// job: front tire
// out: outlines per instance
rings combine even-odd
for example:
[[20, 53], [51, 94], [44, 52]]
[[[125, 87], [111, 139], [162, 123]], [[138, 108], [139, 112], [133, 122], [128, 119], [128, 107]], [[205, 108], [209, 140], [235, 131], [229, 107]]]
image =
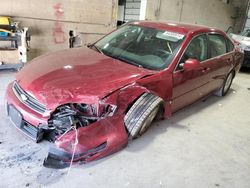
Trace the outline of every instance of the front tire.
[[129, 135], [132, 139], [136, 138], [140, 136], [147, 131], [151, 124], [153, 120], [154, 120], [158, 113], [160, 108], [163, 101], [160, 97], [153, 95], [149, 93], [144, 93], [132, 106], [129, 110], [125, 116], [124, 120], [126, 128], [127, 128]]

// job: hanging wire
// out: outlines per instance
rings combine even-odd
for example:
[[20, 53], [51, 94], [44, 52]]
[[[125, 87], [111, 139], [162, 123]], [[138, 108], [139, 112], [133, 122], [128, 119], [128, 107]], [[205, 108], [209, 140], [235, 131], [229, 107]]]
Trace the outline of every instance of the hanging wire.
[[65, 137], [65, 133], [66, 135], [72, 128], [73, 130], [73, 126], [68, 129], [59, 137], [58, 138], [57, 140], [60, 140], [64, 135]]
[[74, 146], [73, 149], [73, 153], [71, 158], [70, 165], [68, 169], [67, 174], [68, 175], [71, 169], [71, 167], [73, 163], [74, 158], [76, 150], [76, 147], [79, 142], [78, 137], [78, 132], [76, 124], [74, 122], [73, 126], [72, 126], [63, 133], [57, 140], [59, 140], [66, 135], [69, 131], [73, 129], [74, 131], [75, 129], [75, 141], [73, 145]]
[[72, 125], [72, 127], [75, 131], [75, 141], [73, 145], [74, 145], [73, 149], [73, 153], [71, 158], [70, 165], [68, 169], [67, 175], [68, 175], [71, 169], [71, 167], [73, 163], [74, 158], [76, 150], [76, 147], [79, 141], [78, 140], [78, 132], [75, 122], [73, 127]]

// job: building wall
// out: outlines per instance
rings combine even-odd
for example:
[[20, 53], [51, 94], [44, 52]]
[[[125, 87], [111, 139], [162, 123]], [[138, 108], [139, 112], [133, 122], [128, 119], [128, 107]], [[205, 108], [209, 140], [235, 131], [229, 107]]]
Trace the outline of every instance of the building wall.
[[242, 0], [244, 4], [238, 5], [238, 10], [237, 12], [239, 16], [238, 17], [243, 19], [239, 19], [239, 21], [237, 21], [237, 25], [239, 26], [238, 29], [238, 31], [242, 31], [250, 28], [250, 8], [249, 10], [250, 5], [250, 1], [248, 0]]
[[31, 42], [31, 50], [29, 53], [29, 59], [45, 53], [62, 49], [68, 48], [68, 36], [69, 30], [73, 30], [81, 36], [84, 44], [94, 41], [113, 30], [116, 28], [117, 8], [117, 0], [90, 0], [44, 0], [40, 1], [36, 0], [10, 0], [6, 1], [1, 1], [0, 12], [1, 15], [12, 16], [14, 21], [20, 21], [20, 25], [30, 27], [32, 35]]
[[[118, 0], [44, 0], [40, 1], [36, 0], [10, 0], [6, 1], [1, 1], [0, 11], [0, 15], [5, 15], [13, 17], [13, 20], [20, 21], [20, 25], [30, 27], [32, 33], [31, 44], [31, 50], [28, 54], [29, 59], [45, 53], [68, 48], [68, 36], [69, 30], [73, 30], [79, 34], [85, 44], [95, 41], [116, 28], [116, 24], [118, 7]], [[200, 24], [216, 27], [225, 30], [230, 26], [238, 25], [239, 29], [242, 25], [239, 18], [235, 24], [235, 19], [231, 18], [236, 16], [237, 12], [233, 6], [224, 3], [220, 0], [134, 0], [128, 0], [127, 1], [144, 2], [141, 3], [146, 10], [145, 18], [149, 20], [169, 20]], [[144, 12], [143, 16], [139, 16], [144, 18]], [[239, 10], [238, 13], [243, 11]], [[236, 2], [238, 0], [232, 0]]]
[[229, 26], [234, 27], [235, 23], [236, 8], [231, 4], [226, 4], [219, 0], [161, 0], [148, 0], [147, 8], [146, 19], [151, 20], [168, 20], [196, 24], [204, 25], [218, 28], [226, 31]]

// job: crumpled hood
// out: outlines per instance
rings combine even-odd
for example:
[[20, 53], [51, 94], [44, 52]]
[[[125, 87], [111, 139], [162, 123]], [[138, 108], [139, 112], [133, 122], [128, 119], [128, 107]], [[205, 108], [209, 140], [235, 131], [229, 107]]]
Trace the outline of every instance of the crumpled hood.
[[119, 88], [131, 83], [144, 76], [155, 72], [124, 63], [101, 54], [93, 50], [86, 48], [78, 48], [76, 49], [65, 50], [36, 58], [26, 65], [17, 75], [17, 81], [24, 90], [42, 103], [46, 105], [46, 107], [51, 109], [61, 104], [73, 102], [81, 102], [92, 103], [96, 102], [101, 98]]

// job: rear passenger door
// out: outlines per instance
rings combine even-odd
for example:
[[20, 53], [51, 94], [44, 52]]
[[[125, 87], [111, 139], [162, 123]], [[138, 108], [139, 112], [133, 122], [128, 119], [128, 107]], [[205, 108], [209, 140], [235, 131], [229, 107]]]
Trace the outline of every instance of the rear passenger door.
[[229, 45], [227, 40], [223, 35], [215, 33], [209, 33], [208, 36], [209, 45], [210, 61], [210, 80], [209, 87], [211, 90], [215, 90], [221, 87], [230, 69], [233, 65], [233, 48]]

